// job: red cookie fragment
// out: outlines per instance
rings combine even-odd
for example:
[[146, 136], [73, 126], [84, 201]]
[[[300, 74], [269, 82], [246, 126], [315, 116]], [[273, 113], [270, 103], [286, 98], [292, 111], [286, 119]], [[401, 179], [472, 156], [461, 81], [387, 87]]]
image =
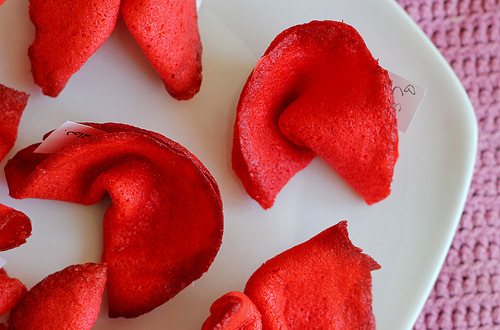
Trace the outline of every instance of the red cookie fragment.
[[97, 319], [106, 282], [106, 266], [102, 264], [87, 263], [82, 265], [74, 265], [50, 275], [33, 287], [16, 306], [11, 312], [9, 318], [9, 329], [91, 329]]
[[6, 271], [2, 268], [0, 271], [0, 316], [10, 311], [20, 300], [27, 293], [27, 289], [23, 283], [18, 279], [9, 277]]
[[[19, 124], [24, 110], [30, 96], [24, 92], [15, 90], [4, 85], [0, 84], [0, 162], [4, 158], [14, 145], [17, 138]], [[31, 235], [31, 221], [25, 214], [4, 205], [0, 204], [0, 251], [11, 249], [25, 243], [27, 238]]]
[[30, 0], [30, 18], [35, 27], [35, 40], [28, 50], [34, 82], [41, 87], [44, 94], [55, 98], [64, 88], [70, 78], [107, 39], [116, 25], [119, 13], [120, 0], [77, 0], [73, 1], [57, 0], [52, 1], [38, 0]]
[[234, 134], [232, 155], [233, 169], [240, 178], [250, 196], [260, 203], [263, 208], [271, 207], [277, 194], [295, 173], [305, 167], [317, 153], [371, 205], [389, 196], [394, 166], [398, 155], [398, 134], [396, 116], [393, 107], [392, 83], [386, 70], [380, 67], [355, 29], [345, 23], [329, 21], [313, 21], [306, 24], [291, 27], [276, 37], [249, 77], [242, 91], [238, 105]]
[[200, 161], [182, 146], [158, 134], [126, 125], [109, 123], [105, 124], [88, 124], [106, 132], [79, 140], [50, 155], [32, 153], [38, 144], [25, 148], [9, 161], [5, 169], [10, 195], [15, 198], [36, 198], [60, 200], [89, 205], [99, 201], [107, 194], [111, 195], [112, 204], [105, 213], [103, 224], [104, 247], [102, 259], [108, 266], [108, 288], [109, 316], [135, 317], [148, 312], [167, 301], [208, 270], [220, 247], [223, 229], [222, 202], [216, 182]]
[[128, 29], [138, 42], [149, 61], [161, 77], [168, 92], [175, 98], [181, 100], [186, 100], [191, 98], [199, 91], [202, 78], [202, 69], [201, 62], [202, 46], [198, 30], [196, 0], [122, 0], [121, 12]]
[[8, 250], [20, 246], [26, 242], [27, 238], [31, 236], [32, 228], [30, 219], [25, 214], [10, 207], [0, 204], [0, 251]]
[[27, 104], [29, 97], [27, 93], [10, 88], [1, 84], [0, 85], [0, 160], [2, 160], [14, 145], [17, 138], [19, 124], [24, 110]]
[[237, 291], [233, 291], [224, 295], [218, 299], [211, 305], [210, 310], [211, 314], [204, 323], [201, 330], [258, 330], [262, 329], [261, 315], [254, 304], [252, 302], [245, 294]]
[[374, 260], [352, 244], [348, 237], [345, 220], [344, 221], [327, 229], [309, 240], [286, 251], [267, 261], [251, 276], [246, 285], [244, 293], [250, 298], [262, 315], [262, 329], [375, 329], [375, 320], [372, 312], [371, 277], [370, 271], [381, 268]]

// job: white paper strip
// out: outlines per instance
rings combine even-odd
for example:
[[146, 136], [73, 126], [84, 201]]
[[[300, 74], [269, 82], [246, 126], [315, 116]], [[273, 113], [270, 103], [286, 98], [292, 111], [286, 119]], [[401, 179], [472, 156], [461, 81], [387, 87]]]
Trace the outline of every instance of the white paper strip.
[[62, 125], [51, 133], [39, 146], [34, 152], [37, 153], [44, 153], [49, 154], [53, 153], [62, 147], [71, 143], [79, 139], [81, 139], [95, 135], [104, 133], [104, 131], [88, 126], [68, 121]]
[[398, 129], [403, 132], [407, 131], [413, 118], [416, 113], [427, 90], [427, 89], [412, 82], [396, 74], [389, 72], [389, 76], [393, 82], [393, 93], [395, 101], [396, 115], [398, 123]]

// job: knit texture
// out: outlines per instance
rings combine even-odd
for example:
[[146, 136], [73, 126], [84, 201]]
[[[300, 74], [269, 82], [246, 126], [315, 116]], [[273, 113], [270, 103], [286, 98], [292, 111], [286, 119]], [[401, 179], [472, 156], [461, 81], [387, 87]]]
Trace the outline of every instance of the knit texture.
[[463, 214], [448, 255], [435, 285], [413, 329], [500, 329], [500, 88], [500, 0], [397, 0], [430, 38], [453, 68], [466, 90], [474, 107], [479, 127], [479, 135], [477, 161], [471, 187]]

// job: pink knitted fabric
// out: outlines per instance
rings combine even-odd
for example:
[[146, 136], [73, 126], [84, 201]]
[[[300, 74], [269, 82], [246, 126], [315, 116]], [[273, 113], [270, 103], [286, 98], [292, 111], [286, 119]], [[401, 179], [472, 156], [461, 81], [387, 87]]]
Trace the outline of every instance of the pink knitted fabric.
[[479, 139], [477, 161], [471, 188], [458, 230], [455, 235], [451, 249], [431, 294], [413, 329], [500, 329], [500, 88], [500, 0], [397, 0], [400, 4], [428, 35], [451, 65], [463, 84], [474, 106], [479, 126]]

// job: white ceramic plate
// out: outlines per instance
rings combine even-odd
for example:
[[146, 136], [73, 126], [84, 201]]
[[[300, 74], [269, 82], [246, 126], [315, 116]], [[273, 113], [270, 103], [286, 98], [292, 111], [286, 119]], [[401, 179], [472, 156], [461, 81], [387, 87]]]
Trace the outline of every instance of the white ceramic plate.
[[[33, 40], [34, 28], [28, 19], [28, 0], [7, 0], [0, 8], [0, 83], [29, 92], [31, 96], [21, 122], [18, 141], [7, 159], [21, 148], [40, 140], [41, 135], [67, 121], [123, 122], [159, 132], [185, 146], [201, 159], [217, 180], [221, 188], [225, 213], [225, 231], [222, 247], [209, 272], [173, 299], [150, 313], [133, 320], [107, 318], [106, 298], [95, 329], [199, 329], [213, 301], [230, 290], [242, 290], [249, 275], [267, 259], [311, 237], [341, 220], [346, 219], [352, 241], [379, 262], [382, 268], [373, 272], [373, 307], [379, 329], [408, 329], [412, 327], [435, 281], [452, 239], [465, 202], [475, 160], [477, 128], [473, 110], [459, 82], [433, 45], [393, 0], [344, 0], [254, 0], [250, 1], [206, 0], [199, 9], [199, 25], [204, 47], [204, 79], [201, 91], [193, 100], [181, 102], [173, 100], [165, 91], [162, 83], [121, 21], [109, 39], [71, 79], [61, 94], [55, 99], [44, 96], [32, 80], [26, 50]], [[266, 212], [246, 195], [229, 162], [236, 103], [242, 86], [257, 60], [274, 37], [285, 28], [314, 19], [342, 20], [358, 29], [374, 55], [385, 68], [427, 88], [428, 92], [408, 132], [400, 135], [400, 157], [396, 166], [392, 195], [374, 206], [367, 206], [320, 158], [295, 176], [278, 196], [274, 207]], [[8, 263], [6, 267], [10, 275], [22, 279], [29, 288], [46, 276], [69, 265], [99, 260], [101, 248], [101, 220], [108, 201], [89, 207], [53, 201], [10, 199], [3, 177], [0, 182], [0, 202], [24, 211], [33, 221], [33, 235], [24, 246], [0, 254]]]

